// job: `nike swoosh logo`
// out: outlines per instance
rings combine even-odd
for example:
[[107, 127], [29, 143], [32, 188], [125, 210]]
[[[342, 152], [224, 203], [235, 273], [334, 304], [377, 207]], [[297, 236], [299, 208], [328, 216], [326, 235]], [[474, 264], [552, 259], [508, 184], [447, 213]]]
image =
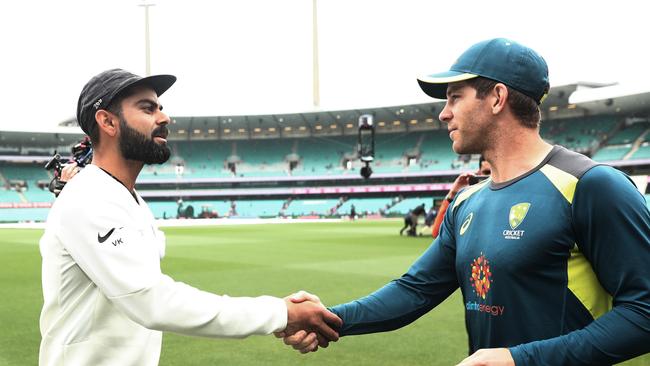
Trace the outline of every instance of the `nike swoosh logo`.
[[97, 238], [99, 243], [102, 243], [106, 241], [110, 235], [114, 232], [115, 228], [112, 228], [106, 235], [102, 236], [100, 236], [99, 232]]

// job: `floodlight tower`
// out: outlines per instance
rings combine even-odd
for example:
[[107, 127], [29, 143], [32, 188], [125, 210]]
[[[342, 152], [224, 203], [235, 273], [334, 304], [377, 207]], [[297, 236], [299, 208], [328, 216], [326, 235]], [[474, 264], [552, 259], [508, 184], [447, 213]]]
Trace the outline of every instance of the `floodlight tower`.
[[314, 107], [319, 107], [320, 103], [319, 82], [319, 68], [318, 37], [317, 14], [317, 0], [313, 0], [313, 65], [313, 103]]
[[146, 2], [148, 0], [143, 0], [143, 3], [138, 6], [145, 8], [144, 9], [145, 21], [145, 76], [151, 76], [150, 65], [150, 47], [149, 24], [149, 7], [154, 6], [156, 4]]

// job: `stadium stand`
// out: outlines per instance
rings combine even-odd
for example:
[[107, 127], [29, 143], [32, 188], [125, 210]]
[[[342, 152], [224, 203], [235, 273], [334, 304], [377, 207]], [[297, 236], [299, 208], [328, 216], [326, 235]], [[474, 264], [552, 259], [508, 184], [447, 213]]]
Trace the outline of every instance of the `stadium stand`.
[[456, 163], [458, 157], [451, 149], [452, 144], [449, 138], [449, 133], [445, 130], [424, 133], [423, 136], [419, 166], [421, 170], [443, 170], [454, 169], [458, 167]]
[[[641, 147], [645, 141], [650, 124], [647, 122], [637, 122], [629, 125], [617, 131], [610, 139], [606, 140], [602, 147], [593, 155], [594, 160], [601, 161], [609, 161], [626, 160], [630, 158], [643, 158], [646, 149]], [[637, 155], [638, 150], [642, 151]]]
[[413, 198], [407, 198], [398, 203], [389, 209], [389, 213], [404, 215], [417, 206], [421, 204], [425, 205], [426, 210], [429, 210], [431, 206], [433, 201], [431, 197], [424, 198], [418, 197]]
[[590, 153], [619, 128], [620, 123], [616, 118], [607, 116], [586, 117], [557, 120], [543, 121], [541, 125], [540, 132], [543, 138], [550, 143], [561, 145], [573, 150], [583, 153]]
[[[450, 184], [460, 172], [476, 169], [478, 156], [458, 155], [452, 151], [446, 125], [435, 119], [442, 107], [442, 102], [370, 109], [257, 116], [205, 117], [177, 117], [170, 127], [169, 145], [173, 154], [166, 164], [145, 166], [138, 179], [137, 188], [158, 218], [175, 218], [192, 206], [192, 217], [254, 217], [347, 216], [353, 204], [358, 214], [401, 216], [420, 203], [430, 207], [433, 198], [444, 196]], [[627, 97], [616, 97], [583, 106], [568, 104], [568, 98], [579, 86], [571, 85], [551, 89], [549, 97], [542, 106], [541, 136], [550, 143], [559, 144], [592, 157], [598, 161], [608, 162], [631, 174], [648, 174], [650, 170], [650, 108], [635, 102], [641, 97], [650, 98], [650, 93], [634, 96], [634, 103], [620, 104]], [[78, 134], [58, 134], [0, 131], [0, 222], [43, 220], [54, 198], [44, 186], [53, 176], [42, 168], [54, 151], [66, 151], [82, 137]], [[359, 170], [362, 165], [357, 156], [357, 119], [364, 114], [373, 114], [375, 121], [375, 158], [371, 165], [374, 174], [368, 181], [360, 177]]]
[[597, 161], [604, 162], [609, 161], [622, 160], [627, 153], [631, 148], [631, 144], [626, 144], [624, 145], [606, 146], [597, 151], [595, 155], [594, 153], [593, 159]]
[[648, 123], [635, 123], [628, 127], [622, 129], [610, 139], [607, 142], [608, 145], [631, 144], [638, 138], [648, 129]]
[[235, 211], [233, 216], [238, 217], [278, 217], [284, 202], [283, 200], [240, 200], [235, 202], [235, 206], [234, 204]]
[[295, 139], [291, 142], [295, 147], [295, 152], [300, 160], [296, 168], [292, 171], [292, 175], [299, 176], [327, 175], [344, 173], [343, 160], [345, 156], [354, 154], [356, 147], [356, 137], [348, 136], [336, 136], [338, 137], [304, 138]]
[[337, 214], [344, 216], [350, 214], [351, 207], [353, 204], [358, 215], [381, 214], [385, 213], [392, 204], [392, 198], [352, 198], [344, 202], [337, 210]]
[[333, 214], [339, 201], [338, 199], [299, 199], [295, 200], [292, 200], [284, 212], [288, 216], [324, 216]]
[[631, 158], [632, 159], [650, 159], [650, 142], [648, 142], [644, 141], [634, 153]]
[[20, 195], [14, 190], [5, 188], [0, 188], [0, 202], [7, 203], [14, 203], [23, 202]]

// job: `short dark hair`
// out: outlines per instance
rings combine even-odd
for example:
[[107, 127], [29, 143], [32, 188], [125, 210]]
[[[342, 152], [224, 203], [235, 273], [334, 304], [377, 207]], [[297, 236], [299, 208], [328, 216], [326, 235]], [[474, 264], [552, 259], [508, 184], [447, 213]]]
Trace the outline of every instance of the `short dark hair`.
[[[116, 115], [120, 118], [122, 118], [122, 101], [135, 93], [135, 87], [130, 87], [117, 94], [106, 108], [102, 108], [105, 110]], [[91, 143], [96, 146], [99, 144], [99, 128], [96, 120], [95, 123], [88, 125], [88, 135], [91, 140]]]
[[[508, 104], [514, 114], [524, 127], [533, 128], [539, 127], [541, 117], [541, 113], [537, 102], [532, 98], [506, 85], [509, 95], [508, 100]], [[477, 98], [484, 99], [487, 95], [494, 87], [498, 82], [494, 80], [482, 77], [477, 77], [466, 81], [467, 85], [475, 89]]]
[[97, 146], [99, 142], [99, 128], [95, 120], [95, 123], [92, 123], [87, 126], [88, 131], [87, 134], [90, 139], [93, 146]]

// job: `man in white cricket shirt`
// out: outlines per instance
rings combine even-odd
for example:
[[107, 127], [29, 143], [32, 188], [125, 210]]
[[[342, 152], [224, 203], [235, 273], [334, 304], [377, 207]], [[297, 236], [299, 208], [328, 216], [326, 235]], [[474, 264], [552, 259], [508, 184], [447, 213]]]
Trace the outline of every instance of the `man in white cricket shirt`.
[[170, 153], [167, 143], [169, 117], [164, 113], [158, 99], [177, 79], [171, 75], [159, 75], [143, 78], [120, 69], [112, 69], [94, 76], [82, 89], [77, 108], [77, 119], [82, 129], [91, 139], [94, 149], [93, 161], [65, 186], [50, 211], [45, 232], [40, 242], [44, 303], [40, 319], [41, 339], [39, 365], [158, 365], [163, 330], [194, 336], [239, 338], [254, 334], [268, 334], [283, 330], [289, 333], [304, 330], [317, 332], [314, 342], [324, 343], [338, 339], [337, 329], [342, 325], [340, 319], [315, 302], [295, 304], [287, 300], [270, 296], [250, 297], [227, 297], [205, 292], [174, 280], [161, 272], [160, 261], [165, 251], [165, 236], [157, 228], [151, 211], [134, 188], [136, 179], [144, 164], [159, 164], [168, 160]]

